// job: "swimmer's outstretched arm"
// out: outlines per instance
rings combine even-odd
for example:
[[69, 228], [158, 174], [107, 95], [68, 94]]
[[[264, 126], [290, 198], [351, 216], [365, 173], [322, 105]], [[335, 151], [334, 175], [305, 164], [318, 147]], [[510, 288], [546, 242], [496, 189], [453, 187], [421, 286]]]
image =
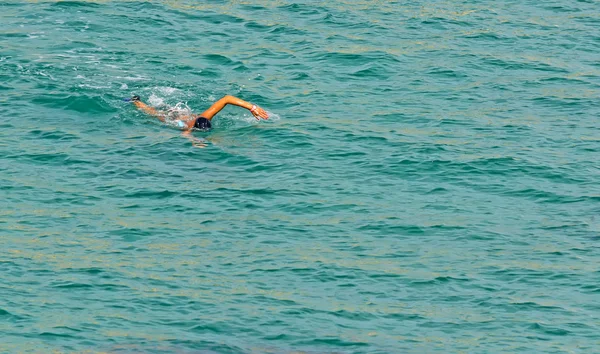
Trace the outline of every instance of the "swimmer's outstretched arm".
[[139, 109], [150, 115], [156, 116], [157, 118], [163, 122], [165, 121], [165, 117], [160, 112], [144, 103], [140, 101], [140, 100], [139, 96], [134, 96], [129, 100]]
[[206, 118], [210, 120], [228, 104], [236, 105], [237, 106], [248, 109], [254, 116], [258, 121], [260, 118], [265, 119], [269, 117], [267, 112], [261, 108], [248, 102], [238, 98], [230, 95], [226, 95], [213, 104], [210, 108], [203, 112], [200, 116]]

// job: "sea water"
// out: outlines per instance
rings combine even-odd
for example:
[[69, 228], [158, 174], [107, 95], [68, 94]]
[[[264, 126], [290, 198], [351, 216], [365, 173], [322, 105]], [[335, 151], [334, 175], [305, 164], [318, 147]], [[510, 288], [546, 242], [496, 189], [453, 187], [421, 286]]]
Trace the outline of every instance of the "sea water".
[[[590, 353], [600, 351], [600, 4], [596, 1], [289, 1], [34, 1], [0, 0], [0, 353], [542, 353]], [[177, 129], [139, 111], [122, 99], [135, 94], [158, 109], [175, 108], [198, 114], [227, 93], [264, 107], [274, 119], [258, 121], [245, 109], [229, 106], [214, 119], [211, 132], [192, 132], [192, 137], [205, 143], [199, 149]]]

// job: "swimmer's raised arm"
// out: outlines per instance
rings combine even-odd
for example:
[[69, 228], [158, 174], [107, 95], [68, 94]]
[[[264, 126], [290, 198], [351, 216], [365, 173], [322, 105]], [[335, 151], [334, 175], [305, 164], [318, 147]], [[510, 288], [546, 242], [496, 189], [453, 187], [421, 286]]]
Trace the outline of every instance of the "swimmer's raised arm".
[[230, 95], [226, 95], [213, 104], [210, 108], [203, 112], [200, 116], [206, 118], [210, 120], [228, 104], [236, 105], [237, 106], [248, 109], [254, 116], [258, 121], [260, 118], [264, 119], [268, 119], [268, 113], [261, 108], [248, 102], [238, 98]]

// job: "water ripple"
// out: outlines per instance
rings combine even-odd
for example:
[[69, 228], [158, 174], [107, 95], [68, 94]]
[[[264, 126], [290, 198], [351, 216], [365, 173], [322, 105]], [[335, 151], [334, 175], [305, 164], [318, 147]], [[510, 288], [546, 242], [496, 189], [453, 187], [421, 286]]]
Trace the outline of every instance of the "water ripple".
[[[600, 20], [595, 2], [554, 0], [542, 3], [454, 2], [398, 3], [343, 0], [316, 4], [259, 1], [251, 3], [156, 0], [143, 2], [95, 1], [5, 2], [0, 17], [0, 136], [0, 231], [0, 333], [0, 352], [259, 353], [598, 352], [598, 242], [600, 236], [598, 175], [600, 67], [597, 58]], [[193, 132], [207, 147], [194, 148], [181, 132], [139, 112], [121, 99], [137, 93], [157, 108], [199, 113], [224, 94], [232, 94], [267, 108], [274, 119], [258, 122], [245, 110], [229, 106], [215, 118], [212, 132]]]

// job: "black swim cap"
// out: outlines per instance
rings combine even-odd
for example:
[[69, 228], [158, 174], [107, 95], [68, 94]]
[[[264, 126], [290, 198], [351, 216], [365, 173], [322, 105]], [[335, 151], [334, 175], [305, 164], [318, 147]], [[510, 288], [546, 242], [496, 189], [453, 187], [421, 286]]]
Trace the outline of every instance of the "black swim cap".
[[197, 118], [194, 124], [194, 127], [198, 129], [207, 130], [211, 128], [211, 124], [209, 119], [202, 117], [198, 117], [200, 118]]

